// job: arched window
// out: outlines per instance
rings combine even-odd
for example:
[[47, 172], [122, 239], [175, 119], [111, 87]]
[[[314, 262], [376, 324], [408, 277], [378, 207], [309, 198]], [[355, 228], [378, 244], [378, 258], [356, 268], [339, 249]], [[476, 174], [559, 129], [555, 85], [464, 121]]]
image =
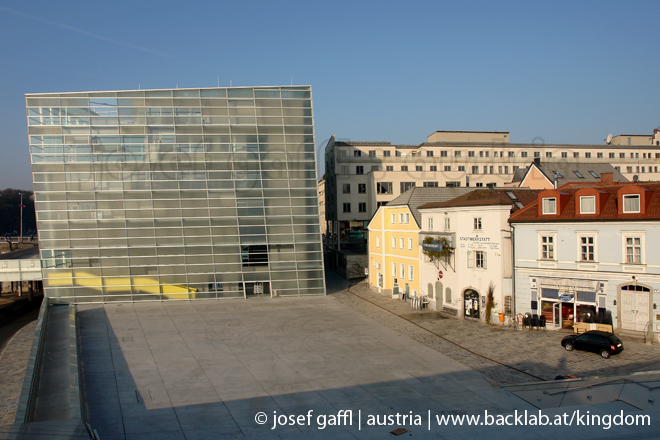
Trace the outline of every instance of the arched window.
[[430, 283], [429, 283], [427, 288], [428, 292], [428, 295], [429, 299], [433, 299], [434, 297], [433, 289], [433, 285]]
[[447, 287], [445, 291], [445, 302], [447, 303], [451, 303], [452, 299], [451, 298], [451, 288]]

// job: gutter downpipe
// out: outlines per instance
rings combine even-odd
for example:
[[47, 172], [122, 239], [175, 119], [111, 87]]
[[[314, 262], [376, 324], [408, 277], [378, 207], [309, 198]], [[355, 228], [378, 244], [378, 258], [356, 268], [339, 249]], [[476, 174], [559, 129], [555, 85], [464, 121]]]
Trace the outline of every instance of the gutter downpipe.
[[515, 226], [510, 223], [511, 231], [512, 255], [512, 283], [513, 315], [512, 319], [517, 319], [516, 300], [516, 277], [515, 260], [516, 262], [515, 255]]

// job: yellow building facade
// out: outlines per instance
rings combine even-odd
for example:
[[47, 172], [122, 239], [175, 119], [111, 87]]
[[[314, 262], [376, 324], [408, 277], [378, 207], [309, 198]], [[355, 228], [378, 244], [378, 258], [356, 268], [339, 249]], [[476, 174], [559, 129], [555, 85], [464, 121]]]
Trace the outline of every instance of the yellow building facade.
[[380, 293], [398, 295], [405, 292], [407, 297], [420, 295], [419, 278], [420, 247], [418, 242], [420, 229], [408, 205], [401, 206], [380, 206], [369, 224], [369, 281], [371, 289]]

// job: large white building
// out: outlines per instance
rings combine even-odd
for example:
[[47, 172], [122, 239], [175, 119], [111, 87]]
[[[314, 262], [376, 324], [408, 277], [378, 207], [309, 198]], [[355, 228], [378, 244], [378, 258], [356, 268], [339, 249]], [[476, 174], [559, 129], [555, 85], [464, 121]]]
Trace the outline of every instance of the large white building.
[[[476, 190], [448, 201], [423, 204], [419, 209], [421, 216], [421, 227], [419, 242], [422, 249], [420, 265], [420, 287], [424, 295], [428, 295], [431, 308], [463, 318], [486, 320], [485, 311], [489, 287], [493, 289], [494, 311], [512, 315], [513, 298], [512, 285], [513, 272], [511, 235], [508, 224], [510, 214], [535, 199], [538, 192], [525, 189], [513, 188], [509, 190], [499, 189], [488, 189]], [[430, 258], [423, 250], [437, 248], [439, 243], [445, 250], [440, 258]]]
[[603, 174], [601, 184], [571, 184], [541, 192], [536, 201], [512, 215], [510, 222], [514, 232], [515, 277], [514, 284], [516, 312], [544, 315], [548, 328], [572, 328], [575, 322], [593, 322], [610, 319], [617, 333], [626, 333], [660, 341], [660, 256], [654, 245], [660, 241], [660, 182], [612, 182], [612, 174]]
[[[364, 229], [378, 207], [392, 200], [413, 186], [485, 187], [489, 185], [499, 187], [511, 181], [518, 168], [526, 169], [534, 158], [539, 158], [545, 163], [559, 162], [610, 163], [629, 180], [655, 180], [660, 178], [660, 145], [651, 139], [660, 139], [660, 135], [631, 137], [630, 143], [613, 144], [620, 141], [616, 136], [611, 144], [582, 145], [530, 143], [509, 143], [509, 132], [458, 132], [438, 131], [429, 136], [426, 143], [411, 145], [393, 145], [388, 142], [358, 142], [337, 140], [333, 134], [325, 148], [326, 190], [326, 219], [329, 231], [337, 237], [352, 229]], [[642, 145], [634, 144], [643, 141]]]

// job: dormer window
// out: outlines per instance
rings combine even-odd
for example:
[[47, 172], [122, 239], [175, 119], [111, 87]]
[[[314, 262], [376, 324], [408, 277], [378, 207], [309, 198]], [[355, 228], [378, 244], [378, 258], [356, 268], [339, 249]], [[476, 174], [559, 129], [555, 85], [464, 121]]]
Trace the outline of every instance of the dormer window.
[[584, 176], [578, 171], [573, 171], [575, 175], [579, 178], [584, 178]]
[[553, 215], [557, 213], [556, 208], [556, 198], [543, 198], [542, 201], [543, 214], [546, 215]]
[[580, 199], [580, 214], [596, 214], [595, 200], [595, 196], [581, 196]]
[[640, 213], [640, 194], [629, 194], [627, 195], [623, 195], [623, 213]]

